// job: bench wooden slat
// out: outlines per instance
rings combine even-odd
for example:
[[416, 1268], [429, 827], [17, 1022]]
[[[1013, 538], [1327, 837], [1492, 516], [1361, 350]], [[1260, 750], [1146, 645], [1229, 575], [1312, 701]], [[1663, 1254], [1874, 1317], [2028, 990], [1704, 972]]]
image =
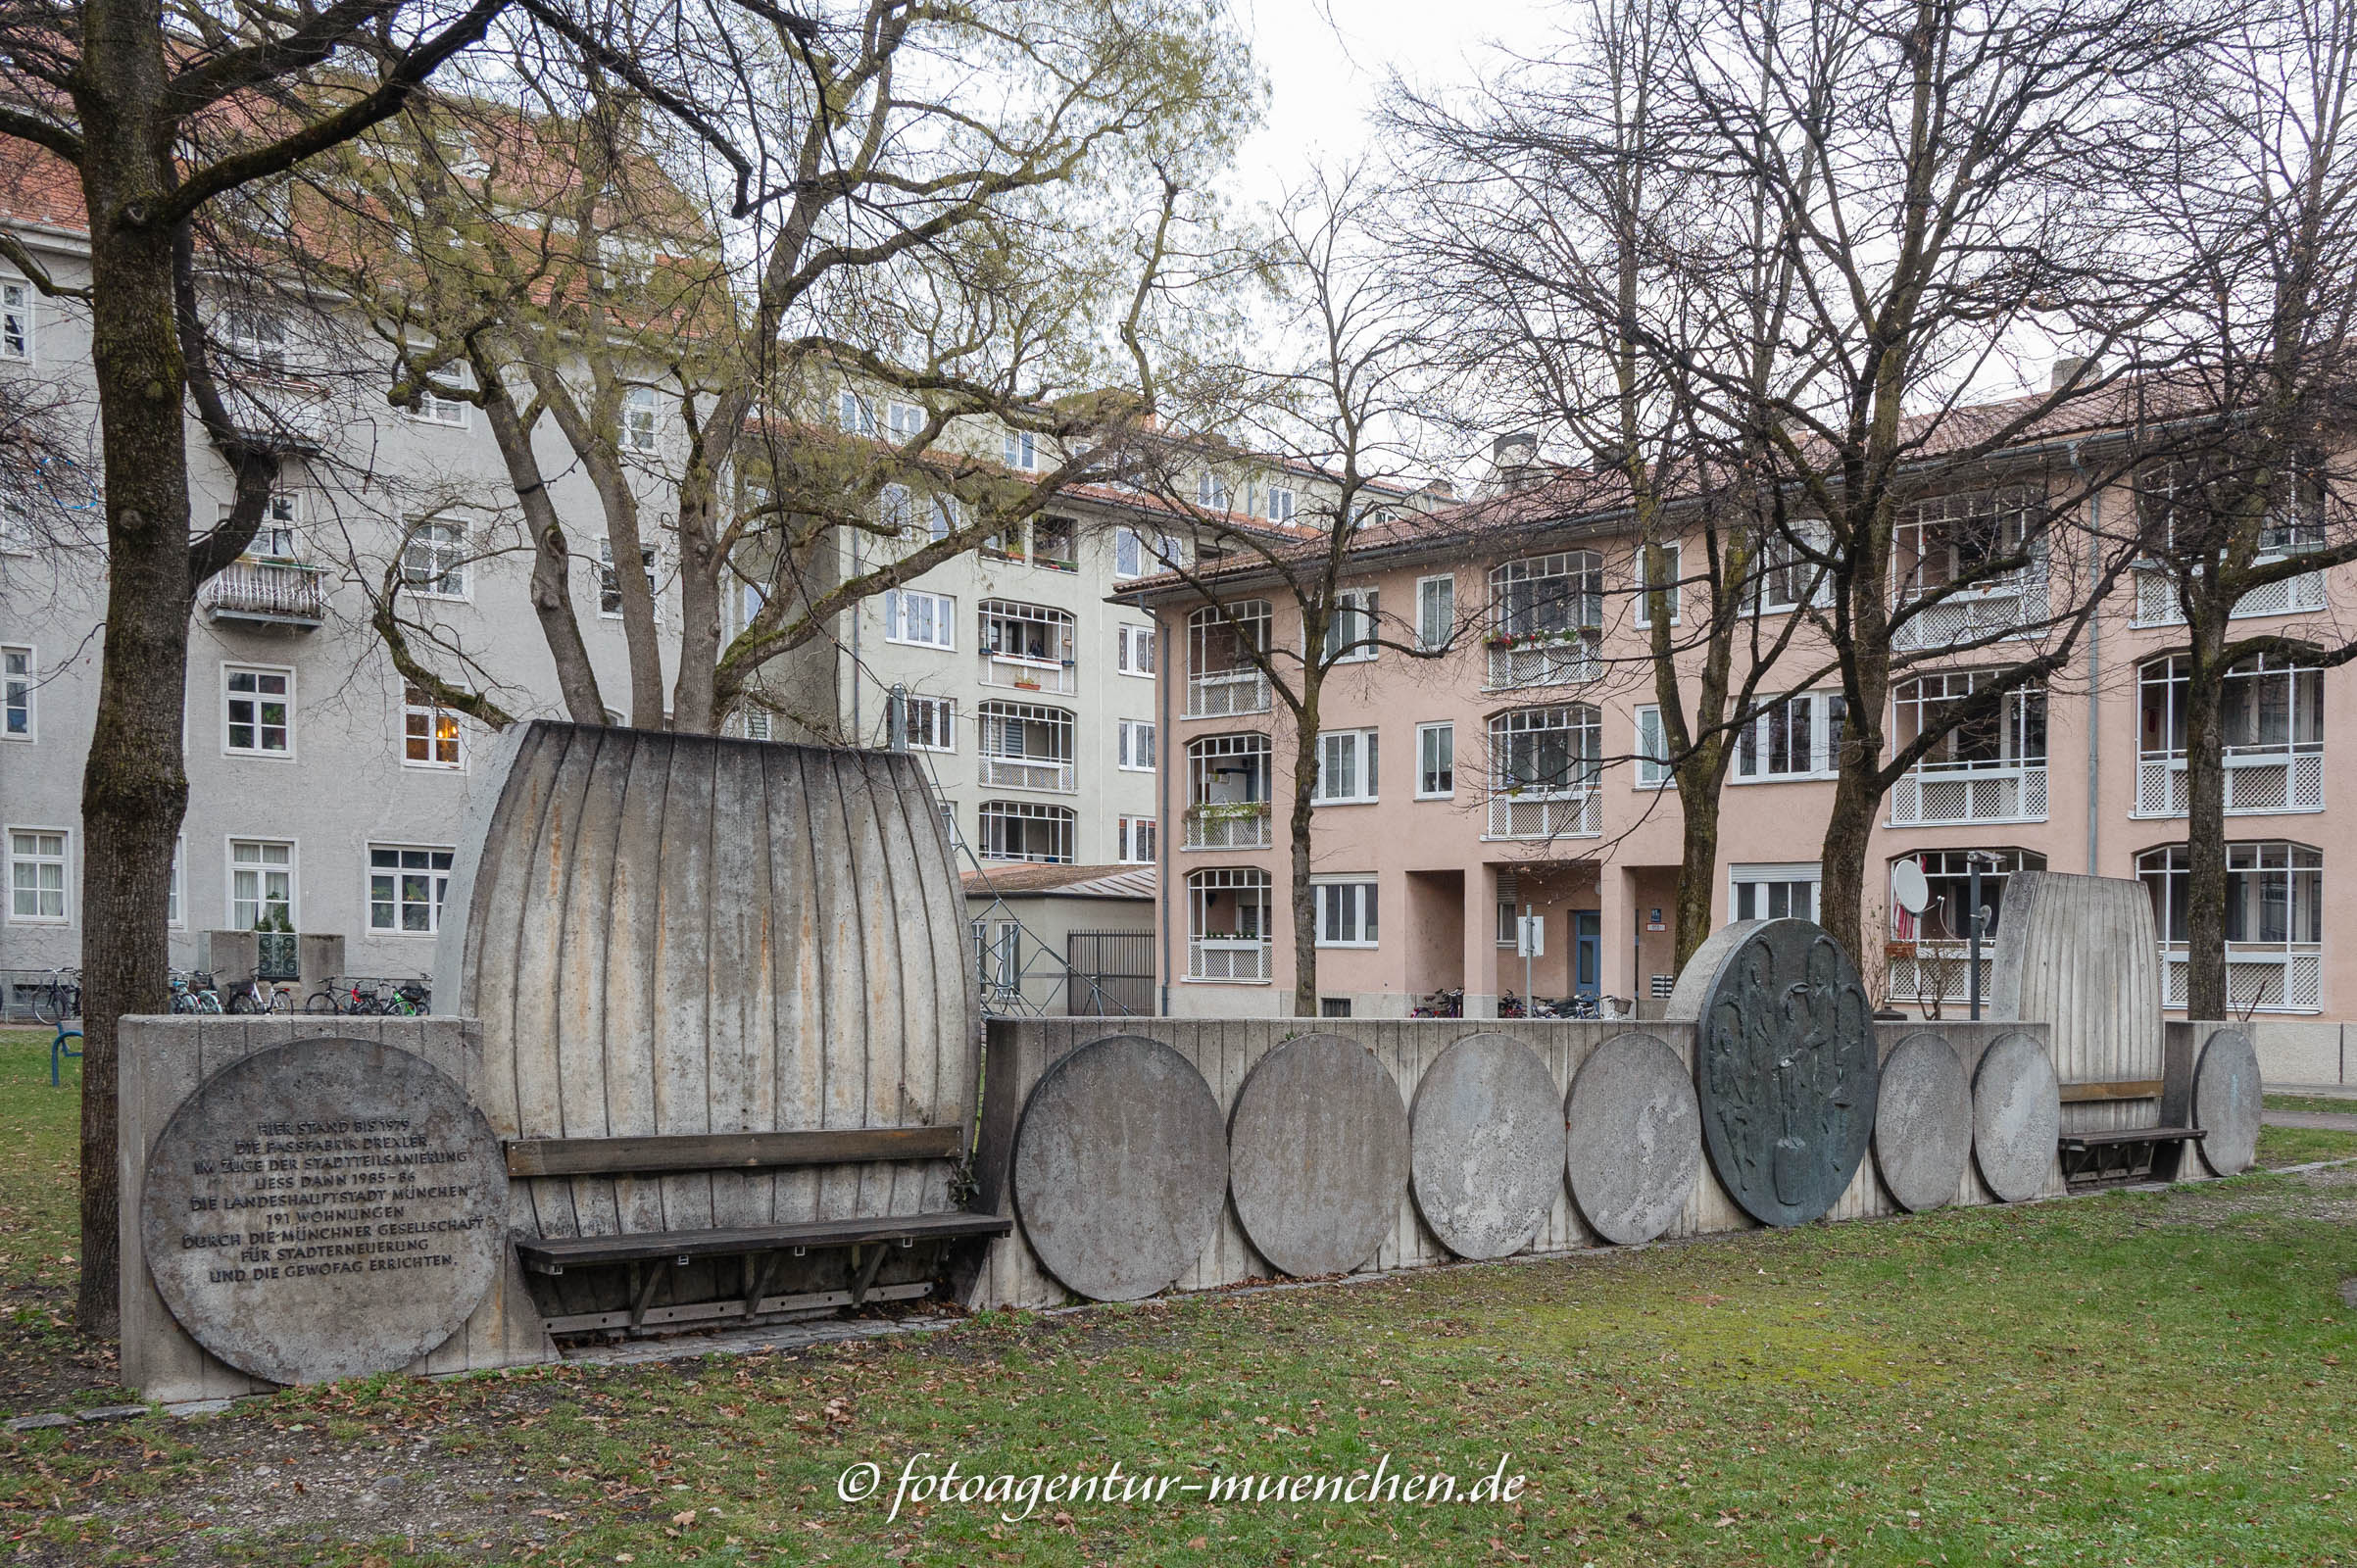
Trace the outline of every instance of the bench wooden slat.
[[756, 1253], [797, 1248], [828, 1248], [865, 1244], [1004, 1236], [1012, 1229], [1011, 1218], [968, 1212], [937, 1212], [748, 1228], [656, 1232], [572, 1238], [516, 1238], [516, 1255], [524, 1267], [540, 1273], [562, 1273], [566, 1267]]
[[2083, 1150], [2128, 1144], [2196, 1141], [2206, 1138], [2206, 1129], [2181, 1127], [2163, 1128], [2156, 1127], [2112, 1130], [2062, 1135], [2059, 1141], [2064, 1150]]
[[504, 1148], [511, 1178], [791, 1167], [819, 1164], [958, 1157], [964, 1152], [963, 1129], [955, 1125], [914, 1127], [628, 1137], [512, 1140]]
[[2062, 1103], [2099, 1102], [2160, 1098], [2163, 1086], [2161, 1079], [2142, 1080], [2093, 1081], [2063, 1084], [2059, 1090]]

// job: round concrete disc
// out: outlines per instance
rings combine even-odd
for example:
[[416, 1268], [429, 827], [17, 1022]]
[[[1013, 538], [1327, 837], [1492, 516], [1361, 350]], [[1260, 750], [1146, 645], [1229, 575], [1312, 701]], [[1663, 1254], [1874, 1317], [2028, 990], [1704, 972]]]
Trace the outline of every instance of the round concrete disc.
[[222, 1069], [178, 1106], [153, 1148], [140, 1197], [142, 1236], [149, 1272], [172, 1314], [200, 1345], [230, 1366], [279, 1384], [317, 1383], [400, 1369], [442, 1344], [462, 1325], [492, 1285], [508, 1253], [508, 1182], [499, 1140], [461, 1085], [420, 1056], [374, 1042], [323, 1037], [264, 1050]]
[[1360, 1044], [1338, 1036], [1312, 1033], [1278, 1046], [1252, 1070], [1238, 1096], [1229, 1126], [1230, 1187], [1239, 1220], [1252, 1243], [1275, 1267], [1299, 1278], [1346, 1272], [1366, 1261], [1393, 1227], [1410, 1169], [1407, 1118], [1397, 1084], [1386, 1067]]
[[2002, 1201], [2017, 1202], [2038, 1196], [2055, 1164], [2061, 1118], [2058, 1080], [2046, 1049], [2034, 1037], [2019, 1033], [2004, 1035], [1987, 1047], [1975, 1075], [1973, 1093], [1974, 1152], [1986, 1184]]
[[1457, 1256], [1478, 1259], [1505, 1256], [1529, 1245], [1543, 1226], [1561, 1188], [1565, 1125], [1552, 1074], [1529, 1047], [1504, 1035], [1469, 1035], [1449, 1046], [1422, 1075], [1410, 1109], [1412, 1189], [1420, 1211], [1435, 1235]]
[[1169, 1046], [1140, 1037], [1114, 1036], [1082, 1045], [1046, 1070], [1028, 1098], [1017, 1131], [1012, 1173], [1015, 1203], [1026, 1236], [1048, 1272], [1076, 1293], [1095, 1299], [1125, 1300], [1149, 1297], [1170, 1285], [1198, 1257], [1212, 1235], [1226, 1186], [1227, 1158], [1219, 1106], [1199, 1070]]
[[1908, 1211], [1930, 1210], [1954, 1200], [1971, 1158], [1973, 1136], [1971, 1091], [1955, 1050], [1939, 1034], [1922, 1032], [1904, 1038], [1882, 1063], [1874, 1142], [1878, 1167], [1894, 1200]]
[[2236, 1174], [2252, 1165], [2261, 1125], [2262, 1090], [2260, 1069], [2253, 1046], [2246, 1035], [2235, 1029], [2218, 1029], [2207, 1038], [2195, 1072], [2193, 1091], [2193, 1123], [2208, 1135], [2197, 1144], [2203, 1163], [2220, 1176]]
[[1667, 1229], [1694, 1192], [1703, 1157], [1699, 1106], [1691, 1072], [1675, 1051], [1657, 1036], [1632, 1032], [1613, 1037], [1590, 1054], [1576, 1075], [1565, 1105], [1568, 1130], [1565, 1169], [1574, 1199], [1590, 1226], [1608, 1241], [1628, 1246], [1650, 1241]]

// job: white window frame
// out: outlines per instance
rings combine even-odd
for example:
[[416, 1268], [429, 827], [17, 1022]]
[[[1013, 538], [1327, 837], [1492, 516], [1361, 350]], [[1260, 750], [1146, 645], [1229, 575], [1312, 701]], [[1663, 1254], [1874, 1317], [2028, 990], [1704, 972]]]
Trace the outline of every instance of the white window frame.
[[1153, 720], [1121, 719], [1117, 721], [1117, 769], [1124, 771], [1154, 772], [1156, 763], [1156, 741], [1155, 724]]
[[[1416, 800], [1452, 800], [1454, 793], [1454, 721], [1430, 721], [1416, 725], [1417, 747]], [[1440, 769], [1448, 774], [1447, 786], [1437, 789], [1432, 787], [1435, 764], [1436, 736], [1439, 744], [1445, 746], [1449, 757]]]
[[[244, 554], [255, 561], [297, 562], [301, 560], [304, 523], [301, 492], [293, 489], [272, 489], [268, 497], [256, 531]], [[220, 510], [224, 520], [230, 509], [225, 503]]]
[[[236, 875], [241, 865], [237, 854], [239, 846], [283, 847], [289, 852], [283, 868], [286, 874], [288, 922], [298, 931], [302, 929], [300, 915], [299, 840], [291, 838], [282, 840], [231, 836], [224, 841], [227, 875], [223, 891], [228, 930], [252, 930], [262, 905], [271, 902], [261, 896], [262, 883], [257, 883], [256, 912], [239, 919]], [[264, 873], [278, 868], [266, 860], [244, 862], [246, 869]]]
[[[1668, 600], [1669, 612], [1666, 624], [1675, 626], [1681, 623], [1683, 564], [1682, 545], [1674, 541], [1658, 545], [1666, 557], [1668, 579], [1661, 587]], [[1650, 628], [1650, 603], [1654, 585], [1647, 580], [1645, 569], [1647, 557], [1647, 548], [1642, 545], [1637, 549], [1634, 575], [1637, 583], [1635, 623], [1640, 627]]]
[[38, 354], [36, 289], [28, 280], [0, 275], [0, 360], [25, 364], [35, 363]]
[[286, 374], [290, 334], [285, 314], [253, 301], [225, 308], [216, 319], [215, 338], [224, 351], [243, 362], [238, 369], [274, 377]]
[[877, 519], [880, 525], [892, 529], [894, 538], [907, 538], [913, 535], [916, 513], [914, 497], [908, 485], [893, 482], [880, 487], [877, 497]]
[[[1379, 947], [1380, 934], [1378, 877], [1371, 873], [1326, 874], [1311, 878], [1314, 906], [1314, 946], [1320, 949], [1348, 949], [1370, 950]], [[1348, 933], [1329, 937], [1330, 927]]]
[[1143, 535], [1138, 530], [1122, 524], [1113, 530], [1113, 575], [1116, 580], [1133, 580], [1148, 575], [1145, 565], [1146, 547]]
[[1454, 628], [1453, 597], [1455, 581], [1453, 572], [1420, 577], [1415, 582], [1417, 621], [1416, 636], [1419, 651], [1435, 652], [1447, 647], [1453, 640]]
[[1325, 635], [1328, 664], [1372, 662], [1380, 650], [1374, 639], [1379, 635], [1379, 589], [1371, 587], [1337, 590]]
[[[369, 937], [436, 938], [455, 859], [456, 847], [368, 842], [364, 897]], [[404, 885], [413, 872], [422, 873], [428, 882], [429, 897], [425, 906], [427, 925], [422, 929], [411, 929], [401, 916], [412, 902], [404, 896]], [[390, 866], [379, 866], [378, 856], [424, 857], [427, 863], [414, 868], [403, 858]], [[390, 904], [394, 924], [377, 924], [378, 905]], [[391, 883], [391, 898], [382, 901], [377, 896], [377, 882], [381, 876]]]
[[[1769, 598], [1770, 581], [1788, 590], [1797, 574], [1805, 571], [1813, 575], [1808, 605], [1821, 607], [1830, 603], [1834, 584], [1830, 570], [1803, 560], [1796, 545], [1781, 534], [1772, 531], [1760, 541], [1760, 564], [1752, 580], [1751, 595], [1755, 611], [1762, 614], [1790, 612], [1804, 608], [1798, 599]], [[1831, 553], [1831, 532], [1821, 520], [1805, 519], [1792, 525], [1791, 531], [1805, 538], [1810, 549], [1820, 554]]]
[[1035, 432], [1008, 429], [1004, 434], [1002, 453], [1004, 466], [1023, 473], [1036, 471], [1039, 465], [1037, 436]]
[[637, 385], [627, 390], [622, 401], [618, 443], [625, 452], [650, 453], [659, 450], [661, 411], [655, 388]]
[[[605, 619], [621, 619], [623, 614], [615, 557], [611, 536], [600, 538], [599, 570], [599, 616]], [[642, 544], [640, 553], [657, 622], [662, 620], [662, 601], [658, 576], [658, 557], [656, 547]]]
[[[1736, 733], [1736, 753], [1727, 782], [1737, 784], [1769, 784], [1833, 778], [1839, 775], [1839, 751], [1830, 716], [1836, 704], [1844, 702], [1841, 693], [1815, 691], [1785, 694], [1762, 700], [1764, 705], [1754, 718]], [[1809, 766], [1806, 770], [1766, 771], [1775, 727], [1781, 715], [1789, 726], [1791, 709], [1805, 703], [1809, 717]], [[1841, 734], [1846, 737], [1848, 726], [1845, 710], [1841, 717]]]
[[20, 556], [33, 554], [36, 544], [31, 510], [23, 494], [12, 489], [0, 491], [0, 556]]
[[176, 838], [168, 882], [168, 928], [172, 929], [185, 929], [187, 908], [185, 880], [186, 841], [184, 834]]
[[895, 400], [887, 404], [887, 427], [894, 439], [905, 443], [921, 434], [928, 421], [927, 412], [920, 406]]
[[1294, 522], [1297, 514], [1298, 498], [1296, 490], [1289, 486], [1271, 484], [1266, 491], [1264, 513], [1268, 521], [1282, 524]]
[[[33, 744], [38, 740], [38, 667], [36, 647], [29, 644], [0, 645], [0, 740]], [[12, 722], [19, 711], [23, 712], [23, 728], [19, 731]], [[21, 661], [22, 668], [15, 667]]]
[[884, 596], [885, 638], [886, 642], [955, 652], [956, 598], [927, 591], [902, 588], [887, 590]]
[[[978, 809], [979, 834], [978, 858], [1012, 863], [1051, 863], [1067, 864], [1076, 862], [1077, 814], [1072, 808], [1018, 801], [990, 800], [982, 802]], [[1046, 823], [1050, 841], [1060, 840], [1061, 854], [1056, 854], [1052, 842], [1050, 854], [1006, 854], [1007, 836], [1003, 825], [998, 836], [999, 850], [994, 854], [992, 829], [994, 822], [1002, 824], [1014, 820]], [[1027, 842], [1031, 835], [1028, 829], [1021, 835]]]
[[1117, 651], [1116, 669], [1118, 673], [1151, 679], [1155, 675], [1155, 626], [1122, 622], [1117, 627]]
[[422, 377], [416, 409], [408, 411], [408, 417], [415, 422], [461, 429], [467, 427], [470, 403], [462, 394], [470, 388], [470, 379], [465, 366], [453, 364]]
[[1635, 785], [1638, 789], [1657, 791], [1676, 788], [1675, 776], [1668, 765], [1667, 749], [1662, 730], [1658, 705], [1636, 706], [1633, 716], [1636, 741], [1633, 749]]
[[1747, 914], [1741, 907], [1741, 889], [1747, 885], [1763, 889], [1780, 885], [1789, 890], [1792, 886], [1804, 884], [1810, 888], [1808, 918], [1814, 919], [1822, 907], [1822, 868], [1820, 862], [1769, 862], [1729, 865], [1728, 880], [1730, 922], [1750, 918], [1776, 918], [1763, 910], [1770, 896], [1763, 893], [1755, 903], [1753, 911]]
[[905, 743], [911, 750], [952, 754], [956, 752], [957, 703], [955, 698], [911, 694], [905, 699], [903, 725]]
[[410, 597], [464, 602], [471, 598], [471, 572], [467, 559], [468, 545], [467, 531], [464, 523], [429, 518], [414, 524], [403, 542], [400, 567], [401, 591]]
[[[74, 915], [73, 834], [68, 828], [11, 823], [5, 830], [9, 871], [9, 924], [70, 926]], [[52, 914], [39, 912], [42, 896], [53, 891], [57, 894], [58, 912]], [[42, 886], [38, 873], [41, 868], [55, 866], [58, 884], [54, 890]], [[33, 894], [34, 913], [24, 913], [19, 910], [19, 894], [26, 892]], [[20, 886], [19, 866], [30, 868], [36, 873], [29, 887]], [[39, 840], [53, 836], [59, 841], [54, 856], [40, 847]], [[30, 837], [35, 844], [30, 852], [20, 852], [19, 835]]]
[[[298, 677], [295, 667], [224, 662], [220, 665], [219, 690], [221, 752], [223, 756], [292, 761], [297, 754]], [[284, 723], [285, 746], [278, 750], [260, 745], [265, 728], [259, 707], [266, 694], [259, 689], [252, 693], [232, 693], [231, 685], [233, 675], [284, 676], [285, 690], [283, 694]], [[255, 732], [255, 746], [243, 748], [232, 745], [230, 738], [233, 722], [230, 711], [231, 701], [250, 697], [257, 709], [250, 726]]]
[[1197, 503], [1200, 508], [1224, 514], [1231, 510], [1232, 492], [1225, 478], [1210, 469], [1198, 472]]
[[[465, 772], [468, 749], [463, 717], [454, 710], [443, 709], [424, 691], [405, 682], [402, 707], [401, 764], [407, 768], [443, 772]], [[446, 761], [436, 757], [441, 737], [438, 720], [446, 715], [450, 721], [453, 758]], [[423, 760], [411, 756], [412, 739], [422, 739], [427, 755]], [[421, 734], [413, 734], [412, 720], [421, 716], [425, 722]]]
[[[1315, 806], [1373, 804], [1378, 800], [1379, 730], [1373, 727], [1320, 731], [1318, 739], [1318, 773], [1313, 796]], [[1330, 793], [1328, 780], [1341, 757], [1350, 758], [1350, 781], [1354, 792], [1348, 794]]]
[[878, 428], [872, 399], [845, 387], [839, 394], [837, 416], [838, 427], [850, 434], [872, 437], [876, 435]]
[[1155, 817], [1122, 815], [1117, 818], [1117, 861], [1126, 864], [1154, 864], [1156, 858], [1157, 827]]

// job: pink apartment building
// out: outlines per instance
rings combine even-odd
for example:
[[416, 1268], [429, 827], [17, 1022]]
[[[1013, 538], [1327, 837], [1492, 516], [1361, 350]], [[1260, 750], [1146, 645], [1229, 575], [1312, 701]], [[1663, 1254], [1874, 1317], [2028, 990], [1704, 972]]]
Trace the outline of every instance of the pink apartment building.
[[[1526, 908], [1545, 919], [1545, 948], [1528, 984], [1541, 998], [1601, 993], [1656, 1008], [1669, 990], [1681, 825], [1674, 790], [1661, 789], [1635, 544], [1621, 518], [1581, 514], [1540, 487], [1364, 529], [1344, 593], [1393, 639], [1456, 640], [1439, 661], [1380, 649], [1337, 667], [1325, 685], [1313, 846], [1322, 1012], [1402, 1016], [1426, 994], [1462, 988], [1466, 1016], [1494, 1016], [1498, 995], [1526, 985], [1510, 920]], [[1866, 959], [1900, 1007], [1960, 1013], [1970, 984], [1960, 948], [1969, 852], [1986, 851], [1983, 899], [2001, 924], [2004, 877], [2022, 866], [2145, 879], [2165, 945], [2185, 937], [2183, 698], [2174, 600], [2159, 572], [2136, 569], [2112, 597], [2062, 677], [2009, 700], [2001, 719], [1953, 735], [1887, 797], [1873, 839], [1868, 883], [1883, 940]], [[1288, 714], [1197, 588], [1163, 576], [1119, 596], [1156, 614], [1163, 649], [1159, 966], [1161, 1007], [1178, 1016], [1289, 1012], [1294, 980], [1286, 819], [1293, 745]], [[2318, 1015], [2357, 1001], [2357, 943], [2334, 939], [2321, 893], [2357, 860], [2350, 783], [2332, 784], [2327, 740], [2357, 735], [2351, 672], [2271, 666], [2236, 676], [2228, 703], [2231, 975], [2237, 1004], [2263, 1014]], [[1838, 694], [1784, 685], [1823, 659], [1788, 655], [1760, 689], [1788, 698], [1748, 727], [1723, 792], [1715, 918], [1813, 914], [1841, 712]], [[1924, 502], [1905, 520], [1897, 592], [1940, 583], [1991, 541], [2019, 540], [2019, 489], [1995, 483]], [[2067, 572], [2060, 561], [1937, 606], [1916, 635], [1951, 639], [2043, 618]], [[1889, 734], [1903, 742], [1923, 710], [1953, 700], [2010, 658], [1983, 650], [1928, 663], [1896, 684]], [[1299, 618], [1262, 563], [1242, 563], [1211, 578], [1236, 618], [1298, 646]], [[2339, 570], [2307, 574], [2239, 612], [2287, 633], [2327, 619], [2351, 589]], [[1918, 923], [1876, 893], [1899, 858], [1922, 865], [1936, 901]], [[1810, 587], [1799, 570], [1765, 571], [1761, 613], [1770, 629]], [[2185, 973], [2178, 945], [2166, 1001], [2181, 1007]], [[2104, 509], [2134, 505], [2125, 483], [2101, 495]], [[2281, 543], [2295, 551], [2309, 535], [2289, 526]], [[2082, 549], [2058, 527], [2052, 552]]]

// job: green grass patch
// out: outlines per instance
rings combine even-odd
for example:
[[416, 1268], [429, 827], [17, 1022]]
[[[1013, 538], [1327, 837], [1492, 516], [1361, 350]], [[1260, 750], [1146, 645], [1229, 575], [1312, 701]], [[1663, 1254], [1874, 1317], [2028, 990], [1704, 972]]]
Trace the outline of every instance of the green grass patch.
[[2265, 1109], [2350, 1115], [2357, 1115], [2357, 1094], [2347, 1098], [2279, 1094], [2267, 1094], [2262, 1097]]
[[13, 1291], [61, 1285], [70, 1290], [76, 1275], [72, 1258], [77, 1224], [76, 1177], [80, 1096], [78, 1060], [63, 1063], [60, 1088], [49, 1086], [51, 1031], [0, 1030], [0, 1290]]
[[2257, 1143], [2256, 1163], [2263, 1168], [2276, 1169], [2321, 1160], [2357, 1156], [2357, 1133], [2329, 1129], [2263, 1126]]

